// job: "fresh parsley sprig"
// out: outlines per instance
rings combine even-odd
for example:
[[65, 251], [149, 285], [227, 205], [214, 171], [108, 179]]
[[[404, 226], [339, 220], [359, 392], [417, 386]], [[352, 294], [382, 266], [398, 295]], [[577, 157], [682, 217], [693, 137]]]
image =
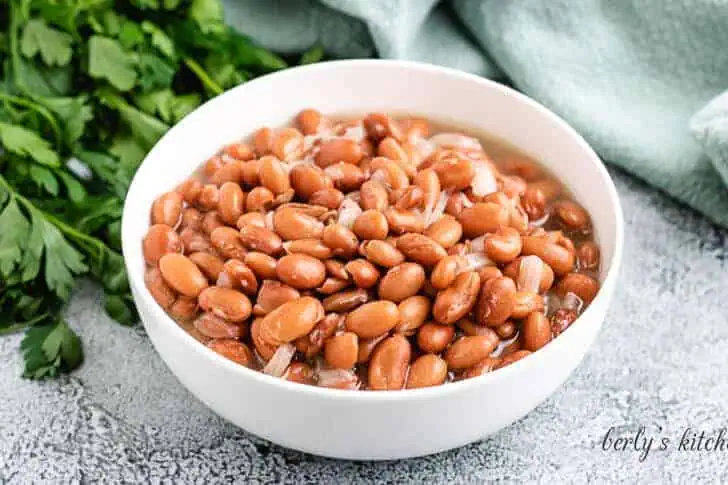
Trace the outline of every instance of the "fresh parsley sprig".
[[[121, 324], [133, 324], [137, 319], [120, 251], [120, 220], [124, 197], [140, 161], [167, 129], [207, 99], [255, 76], [286, 67], [288, 63], [225, 25], [220, 0], [0, 0], [0, 335], [26, 330], [21, 346], [25, 362], [24, 376], [33, 379], [53, 377], [76, 368], [84, 360], [80, 340], [61, 316], [79, 277], [90, 277], [102, 285], [106, 312]], [[300, 59], [301, 63], [317, 62], [324, 53], [315, 46]]]

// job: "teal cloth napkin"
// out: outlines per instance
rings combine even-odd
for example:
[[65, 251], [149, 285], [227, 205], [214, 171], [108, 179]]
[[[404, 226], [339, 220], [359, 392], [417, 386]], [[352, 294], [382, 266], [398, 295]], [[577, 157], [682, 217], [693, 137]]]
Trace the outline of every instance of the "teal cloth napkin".
[[716, 222], [728, 227], [728, 94], [721, 95], [728, 87], [728, 1], [708, 0], [449, 0], [225, 0], [227, 22], [267, 47], [284, 52], [300, 52], [318, 43], [334, 57], [381, 57], [424, 61], [454, 67], [509, 83], [561, 115], [584, 136], [607, 162], [618, 165], [707, 215]]

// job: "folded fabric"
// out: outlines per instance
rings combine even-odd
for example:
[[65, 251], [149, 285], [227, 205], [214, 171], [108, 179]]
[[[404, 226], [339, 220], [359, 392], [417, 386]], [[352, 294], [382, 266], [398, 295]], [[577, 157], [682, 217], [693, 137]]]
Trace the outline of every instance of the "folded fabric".
[[507, 82], [561, 115], [584, 136], [607, 162], [618, 165], [707, 215], [720, 224], [728, 227], [728, 94], [719, 96], [728, 86], [728, 4], [711, 0], [449, 0], [225, 0], [227, 22], [267, 47], [289, 53], [300, 52], [318, 43], [334, 57], [381, 57], [424, 61], [461, 69]]

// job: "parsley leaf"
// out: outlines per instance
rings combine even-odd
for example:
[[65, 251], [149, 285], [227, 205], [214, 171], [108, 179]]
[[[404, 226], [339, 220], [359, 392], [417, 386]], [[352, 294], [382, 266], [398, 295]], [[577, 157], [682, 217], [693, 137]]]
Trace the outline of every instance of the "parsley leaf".
[[21, 42], [21, 51], [26, 57], [31, 58], [40, 52], [41, 57], [45, 63], [50, 66], [55, 65], [62, 66], [68, 64], [71, 59], [72, 51], [71, 47], [72, 39], [71, 35], [48, 26], [44, 20], [40, 19], [31, 19], [26, 25], [23, 31]]
[[60, 373], [69, 372], [77, 368], [83, 362], [83, 354], [80, 339], [64, 320], [59, 319], [54, 323], [30, 328], [21, 343], [21, 348], [25, 360], [24, 377], [32, 379], [40, 379], [48, 377], [54, 377]]
[[93, 113], [91, 107], [89, 106], [87, 97], [82, 95], [77, 97], [65, 97], [47, 98], [39, 97], [35, 99], [56, 114], [65, 123], [64, 138], [65, 142], [69, 147], [79, 140], [83, 134], [87, 123], [93, 118]]
[[169, 87], [176, 72], [174, 68], [161, 58], [153, 54], [143, 53], [139, 55], [139, 68], [140, 74], [139, 85], [143, 91], [149, 91], [155, 89]]
[[134, 67], [135, 62], [132, 56], [126, 52], [120, 44], [116, 40], [106, 37], [95, 35], [90, 38], [88, 43], [89, 47], [89, 74], [96, 78], [106, 79], [113, 86], [121, 91], [128, 91], [135, 85], [137, 78], [137, 73]]
[[170, 89], [162, 90], [141, 94], [136, 99], [137, 105], [148, 114], [157, 115], [164, 121], [168, 123], [176, 122], [180, 120], [200, 104], [200, 96], [195, 93], [184, 95], [177, 95]]
[[49, 143], [34, 132], [27, 129], [22, 126], [0, 122], [0, 141], [6, 150], [23, 156], [27, 155], [37, 162], [52, 167], [56, 167], [60, 166], [60, 161], [57, 153], [52, 150]]
[[26, 243], [30, 229], [30, 224], [22, 213], [17, 203], [14, 199], [10, 199], [0, 214], [0, 231], [0, 273], [4, 278], [8, 278], [20, 262], [23, 255], [22, 249]]
[[211, 32], [220, 31], [224, 28], [224, 22], [222, 4], [216, 0], [193, 0], [189, 10], [189, 17], [198, 24], [203, 33], [207, 33]]

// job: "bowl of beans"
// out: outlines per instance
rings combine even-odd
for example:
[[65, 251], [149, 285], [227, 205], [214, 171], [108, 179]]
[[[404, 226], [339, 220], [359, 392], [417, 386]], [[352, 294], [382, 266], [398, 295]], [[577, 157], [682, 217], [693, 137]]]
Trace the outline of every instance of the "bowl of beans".
[[393, 61], [337, 61], [283, 71], [242, 85], [206, 103], [169, 131], [145, 158], [129, 190], [123, 218], [123, 247], [132, 291], [147, 333], [162, 359], [185, 387], [218, 414], [247, 431], [286, 447], [326, 456], [353, 459], [394, 459], [430, 454], [482, 439], [525, 415], [557, 389], [580, 362], [601, 327], [615, 284], [621, 258], [623, 222], [616, 190], [601, 161], [584, 140], [560, 118], [526, 96], [483, 78], [431, 65]]

